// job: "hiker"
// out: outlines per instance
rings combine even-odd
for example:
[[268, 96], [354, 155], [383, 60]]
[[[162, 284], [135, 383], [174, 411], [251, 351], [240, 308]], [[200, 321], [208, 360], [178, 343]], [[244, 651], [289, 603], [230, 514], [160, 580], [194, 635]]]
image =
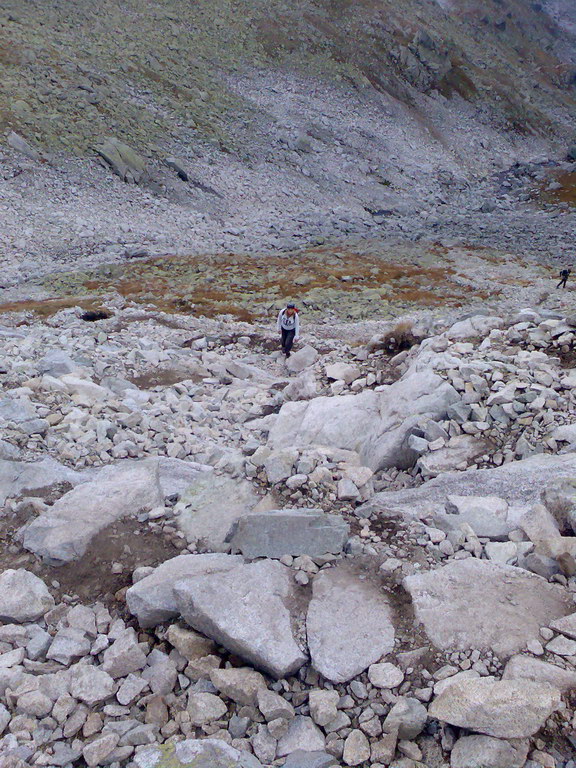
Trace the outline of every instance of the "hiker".
[[560, 271], [560, 280], [556, 287], [557, 288], [566, 288], [566, 284], [569, 276], [571, 273], [571, 269], [569, 268], [565, 268]]
[[279, 312], [277, 322], [277, 328], [281, 335], [282, 350], [286, 357], [290, 357], [293, 342], [299, 338], [299, 320], [298, 311], [293, 302], [289, 302], [286, 307]]

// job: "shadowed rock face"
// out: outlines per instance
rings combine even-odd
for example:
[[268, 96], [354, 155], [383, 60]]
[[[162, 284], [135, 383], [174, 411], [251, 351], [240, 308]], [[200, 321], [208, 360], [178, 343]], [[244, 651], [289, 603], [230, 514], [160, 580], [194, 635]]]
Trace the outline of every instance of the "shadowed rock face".
[[309, 402], [288, 403], [283, 406], [269, 436], [269, 442], [273, 447], [287, 444], [299, 446], [314, 445], [328, 445], [358, 452], [366, 465], [372, 469], [380, 469], [393, 466], [408, 468], [415, 462], [417, 455], [407, 444], [408, 438], [419, 417], [442, 418], [449, 406], [459, 400], [459, 396], [452, 386], [431, 371], [415, 372], [394, 384], [381, 394], [370, 392], [338, 398], [317, 398]]

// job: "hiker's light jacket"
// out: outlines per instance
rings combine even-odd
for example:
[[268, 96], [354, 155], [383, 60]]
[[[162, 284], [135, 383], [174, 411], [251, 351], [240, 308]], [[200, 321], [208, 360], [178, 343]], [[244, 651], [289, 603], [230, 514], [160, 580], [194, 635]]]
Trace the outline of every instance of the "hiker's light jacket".
[[277, 322], [277, 328], [279, 331], [284, 330], [288, 331], [293, 330], [295, 331], [295, 339], [299, 339], [299, 318], [298, 313], [296, 310], [293, 315], [289, 316], [284, 308], [279, 312]]

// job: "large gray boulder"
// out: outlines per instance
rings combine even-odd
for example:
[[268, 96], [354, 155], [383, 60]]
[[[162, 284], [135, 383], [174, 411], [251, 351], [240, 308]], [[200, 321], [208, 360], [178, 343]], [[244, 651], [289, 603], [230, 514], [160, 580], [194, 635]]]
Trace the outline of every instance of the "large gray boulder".
[[290, 402], [283, 405], [269, 435], [270, 447], [324, 445], [354, 451], [360, 454], [363, 464], [374, 470], [390, 467], [409, 468], [416, 461], [417, 455], [407, 444], [409, 435], [423, 415], [436, 419], [444, 417], [447, 407], [460, 399], [455, 389], [447, 382], [430, 370], [413, 373], [391, 385], [384, 392], [365, 391], [359, 394], [336, 397], [319, 397], [307, 402]]
[[187, 578], [176, 583], [174, 589], [180, 613], [188, 624], [255, 666], [275, 677], [280, 678], [293, 674], [305, 663], [306, 657], [295, 642], [288, 606], [295, 598], [290, 570], [276, 561], [263, 560], [255, 563], [240, 565], [226, 572]]
[[462, 496], [452, 495], [447, 498], [446, 509], [446, 514], [435, 516], [434, 521], [436, 526], [446, 531], [457, 530], [463, 524], [469, 525], [477, 536], [489, 538], [495, 540], [506, 540], [510, 532], [516, 525], [512, 522], [508, 522], [508, 503], [503, 499], [493, 496]]
[[139, 183], [142, 179], [146, 171], [146, 160], [133, 149], [129, 146], [114, 137], [110, 137], [105, 140], [95, 148], [98, 154], [123, 181], [130, 183]]
[[279, 558], [286, 554], [297, 556], [304, 554], [314, 557], [330, 553], [337, 554], [341, 552], [348, 536], [349, 526], [341, 516], [325, 514], [321, 510], [307, 509], [283, 509], [248, 516], [240, 519], [231, 539], [232, 551], [239, 551], [250, 560], [259, 557]]
[[491, 650], [506, 657], [523, 649], [530, 640], [539, 640], [540, 627], [549, 625], [552, 620], [569, 614], [573, 606], [567, 593], [558, 586], [550, 584], [542, 578], [519, 568], [470, 558], [453, 562], [441, 568], [409, 576], [403, 582], [412, 599], [417, 621], [421, 623], [432, 643], [440, 649], [468, 649]]
[[476, 734], [460, 738], [455, 744], [450, 755], [450, 768], [523, 768], [528, 754], [529, 740], [514, 740], [508, 741], [484, 735]]
[[136, 768], [193, 768], [237, 768], [262, 768], [260, 761], [250, 753], [238, 750], [219, 739], [189, 739], [173, 744], [168, 744], [161, 746], [154, 745], [145, 747], [134, 756], [133, 762]]
[[448, 687], [433, 701], [428, 710], [429, 716], [456, 726], [502, 739], [523, 739], [534, 735], [561, 703], [560, 691], [549, 685], [526, 680], [505, 680], [499, 681], [492, 678], [467, 678], [459, 681]]
[[158, 473], [144, 463], [132, 463], [124, 467], [113, 467], [99, 473], [96, 479], [79, 485], [59, 499], [55, 504], [20, 530], [19, 537], [24, 547], [44, 559], [47, 563], [56, 566], [79, 559], [84, 555], [96, 534], [123, 517], [150, 510], [163, 502], [158, 479]]
[[383, 593], [370, 582], [361, 580], [343, 566], [321, 571], [315, 578], [313, 584], [313, 596], [309, 605], [306, 622], [309, 649], [313, 667], [331, 682], [339, 683], [351, 680], [391, 651], [394, 645], [395, 634], [389, 605]]
[[554, 664], [530, 656], [518, 654], [509, 659], [504, 670], [503, 679], [508, 680], [530, 680], [542, 683], [547, 683], [564, 693], [576, 690], [576, 671], [559, 667]]
[[179, 529], [185, 534], [187, 541], [209, 551], [223, 551], [230, 547], [224, 543], [231, 528], [238, 519], [251, 513], [260, 501], [252, 485], [245, 480], [235, 479], [227, 475], [217, 475], [212, 472], [204, 472], [199, 474], [181, 495], [178, 506], [179, 514], [177, 521]]
[[467, 496], [493, 496], [503, 498], [510, 506], [509, 519], [516, 508], [525, 510], [539, 501], [543, 486], [550, 481], [550, 476], [556, 479], [576, 477], [576, 452], [560, 455], [539, 454], [520, 461], [510, 462], [496, 468], [483, 470], [470, 469], [465, 472], [448, 472], [424, 483], [420, 487], [379, 493], [357, 510], [364, 517], [384, 510], [409, 518], [425, 518], [438, 513], [443, 513], [448, 495]]
[[151, 573], [128, 589], [126, 595], [126, 601], [129, 611], [136, 616], [141, 627], [149, 628], [177, 617], [179, 613], [176, 597], [174, 593], [174, 585], [186, 577], [199, 576], [229, 570], [242, 563], [242, 557], [219, 553], [214, 554], [182, 555], [170, 559], [160, 565]]
[[24, 569], [7, 569], [0, 574], [0, 622], [14, 622], [18, 623], [34, 621], [40, 618], [48, 611], [54, 607], [54, 600], [43, 581], [34, 574]]
[[40, 461], [34, 462], [25, 462], [9, 460], [0, 460], [0, 505], [4, 504], [8, 498], [12, 498], [24, 495], [35, 495], [39, 492], [47, 491], [61, 484], [68, 484], [74, 486], [86, 481], [89, 477], [89, 473], [80, 473], [69, 468], [50, 457], [46, 457]]

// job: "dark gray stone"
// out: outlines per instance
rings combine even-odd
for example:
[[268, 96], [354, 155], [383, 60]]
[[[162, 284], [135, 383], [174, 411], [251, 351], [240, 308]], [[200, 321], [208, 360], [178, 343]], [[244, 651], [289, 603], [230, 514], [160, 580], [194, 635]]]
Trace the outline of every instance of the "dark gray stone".
[[323, 751], [307, 752], [298, 750], [289, 755], [282, 768], [330, 768], [339, 764], [335, 757]]
[[295, 556], [305, 554], [314, 557], [329, 553], [336, 554], [341, 552], [348, 537], [349, 527], [343, 518], [337, 515], [326, 515], [321, 510], [305, 509], [279, 510], [246, 516], [240, 519], [231, 536], [232, 551], [239, 551], [246, 557], [252, 559], [259, 557], [279, 558], [286, 554]]

